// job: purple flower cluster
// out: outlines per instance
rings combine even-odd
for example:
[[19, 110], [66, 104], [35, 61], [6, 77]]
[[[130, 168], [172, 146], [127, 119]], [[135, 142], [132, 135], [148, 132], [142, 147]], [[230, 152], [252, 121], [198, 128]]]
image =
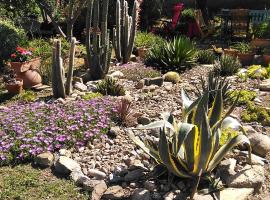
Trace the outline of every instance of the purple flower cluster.
[[102, 135], [108, 131], [110, 120], [110, 115], [113, 110], [112, 103], [109, 99], [94, 99], [90, 101], [76, 101], [66, 105], [60, 104], [46, 104], [43, 102], [39, 102], [28, 104], [17, 104], [12, 106], [7, 109], [0, 112], [0, 165], [4, 163], [8, 163], [19, 160], [29, 159], [36, 155], [46, 151], [53, 152], [61, 148], [79, 148], [87, 144], [89, 140]]

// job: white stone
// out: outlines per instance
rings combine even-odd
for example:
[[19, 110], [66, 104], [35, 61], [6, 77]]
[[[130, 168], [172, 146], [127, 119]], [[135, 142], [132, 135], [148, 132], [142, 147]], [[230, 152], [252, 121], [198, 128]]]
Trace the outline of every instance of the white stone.
[[99, 180], [102, 180], [106, 178], [106, 174], [105, 173], [100, 171], [96, 169], [90, 169], [88, 170], [88, 174], [90, 177], [94, 177]]
[[74, 88], [82, 92], [87, 91], [87, 86], [84, 84], [80, 82], [76, 82], [74, 85]]
[[44, 167], [48, 167], [52, 166], [54, 160], [54, 156], [53, 154], [49, 152], [44, 152], [46, 153], [39, 154], [35, 159], [35, 161], [39, 166]]
[[81, 168], [79, 164], [75, 161], [65, 156], [60, 156], [58, 160], [57, 160], [55, 164], [55, 168], [56, 172], [63, 174], [69, 174], [74, 171], [81, 171]]

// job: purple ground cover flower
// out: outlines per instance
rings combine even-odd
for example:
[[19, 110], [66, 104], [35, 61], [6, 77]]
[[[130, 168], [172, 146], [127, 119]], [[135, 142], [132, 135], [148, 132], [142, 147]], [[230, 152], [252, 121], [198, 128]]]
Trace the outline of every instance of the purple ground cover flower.
[[78, 101], [63, 105], [64, 104], [46, 104], [43, 102], [37, 102], [29, 104], [19, 104], [13, 105], [7, 109], [1, 111], [0, 116], [0, 165], [13, 162], [32, 158], [33, 156], [41, 153], [47, 151], [53, 152], [61, 148], [70, 148], [72, 147], [79, 148], [87, 144], [91, 139], [102, 135], [108, 131], [110, 123], [110, 116], [114, 109], [113, 110], [112, 102], [108, 99], [99, 99], [101, 98], [88, 101]]

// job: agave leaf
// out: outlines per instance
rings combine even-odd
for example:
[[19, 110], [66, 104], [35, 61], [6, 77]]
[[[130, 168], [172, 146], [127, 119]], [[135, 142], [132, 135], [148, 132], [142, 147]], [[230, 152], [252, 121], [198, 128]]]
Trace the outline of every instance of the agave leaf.
[[165, 128], [164, 128], [160, 130], [159, 151], [159, 154], [163, 164], [167, 167], [169, 171], [176, 175], [180, 177], [187, 178], [191, 177], [190, 176], [189, 174], [182, 169], [178, 167], [177, 166], [172, 156], [170, 151], [168, 142], [166, 137]]
[[177, 155], [180, 156], [180, 152], [179, 152], [187, 137], [191, 132], [191, 131], [195, 132], [197, 127], [195, 125], [187, 123], [182, 123], [180, 124], [179, 125], [179, 129], [177, 141], [175, 143], [177, 151]]
[[215, 98], [212, 106], [209, 113], [209, 118], [210, 122], [209, 123], [211, 128], [214, 124], [215, 124], [221, 119], [223, 110], [223, 105], [222, 92], [221, 90], [217, 90]]
[[220, 148], [214, 156], [212, 160], [210, 162], [208, 167], [208, 171], [212, 171], [219, 163], [232, 148], [236, 146], [240, 143], [245, 143], [247, 144], [249, 148], [249, 152], [250, 158], [251, 160], [251, 148], [249, 139], [244, 135], [238, 135], [236, 136], [230, 140], [224, 145]]
[[146, 153], [154, 159], [159, 163], [161, 162], [161, 161], [158, 151], [157, 151], [153, 149], [151, 149], [147, 147], [146, 146], [139, 138], [135, 136], [133, 132], [131, 130], [127, 130], [128, 132], [128, 134], [131, 140], [138, 146]]

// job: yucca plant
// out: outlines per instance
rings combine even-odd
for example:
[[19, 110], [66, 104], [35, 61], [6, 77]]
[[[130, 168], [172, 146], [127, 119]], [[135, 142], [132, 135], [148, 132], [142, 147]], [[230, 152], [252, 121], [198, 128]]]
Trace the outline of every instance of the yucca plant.
[[213, 64], [215, 61], [217, 57], [213, 51], [211, 50], [201, 50], [199, 51], [198, 52], [198, 63], [203, 64]]
[[222, 55], [220, 59], [214, 64], [214, 68], [216, 72], [220, 74], [222, 76], [230, 76], [236, 73], [241, 67], [242, 66], [238, 58], [237, 57], [233, 57], [229, 55]]
[[[164, 115], [164, 119], [150, 124], [139, 129], [149, 129], [160, 128], [160, 137], [157, 145], [150, 141], [145, 141], [145, 143], [139, 138], [134, 135], [134, 130], [129, 129], [128, 131], [130, 138], [159, 164], [165, 166], [169, 172], [179, 177], [194, 179], [197, 181], [194, 188], [194, 195], [201, 177], [205, 178], [210, 177], [211, 173], [230, 150], [241, 142], [246, 143], [249, 149], [249, 157], [251, 160], [251, 150], [250, 143], [243, 128], [237, 120], [229, 116], [235, 107], [235, 103], [223, 116], [223, 106], [222, 91], [218, 89], [215, 93], [215, 99], [212, 107], [208, 110], [209, 91], [205, 91], [203, 95], [193, 102], [187, 96], [183, 89], [182, 91], [183, 109], [183, 121], [178, 124], [171, 114]], [[231, 128], [240, 130], [243, 133], [236, 136], [220, 147], [220, 136], [223, 130]]]
[[152, 65], [162, 70], [162, 71], [183, 70], [195, 64], [197, 60], [197, 51], [194, 43], [189, 39], [185, 37], [179, 37], [175, 38], [171, 41], [166, 41], [162, 43], [162, 44], [158, 46], [154, 46], [151, 50], [147, 58], [146, 62], [150, 65]]
[[[213, 71], [210, 71], [208, 74], [207, 79], [206, 79], [201, 76], [200, 79], [200, 84], [202, 91], [196, 85], [196, 89], [195, 93], [197, 97], [198, 97], [202, 96], [204, 92], [208, 91], [215, 91], [219, 89], [222, 91], [222, 97], [224, 102], [226, 102], [229, 100], [230, 96], [230, 92], [231, 86], [229, 80], [226, 79], [226, 77], [223, 78], [218, 74]], [[208, 105], [211, 106], [215, 98], [215, 94], [216, 93], [212, 92], [209, 95], [209, 100]]]

